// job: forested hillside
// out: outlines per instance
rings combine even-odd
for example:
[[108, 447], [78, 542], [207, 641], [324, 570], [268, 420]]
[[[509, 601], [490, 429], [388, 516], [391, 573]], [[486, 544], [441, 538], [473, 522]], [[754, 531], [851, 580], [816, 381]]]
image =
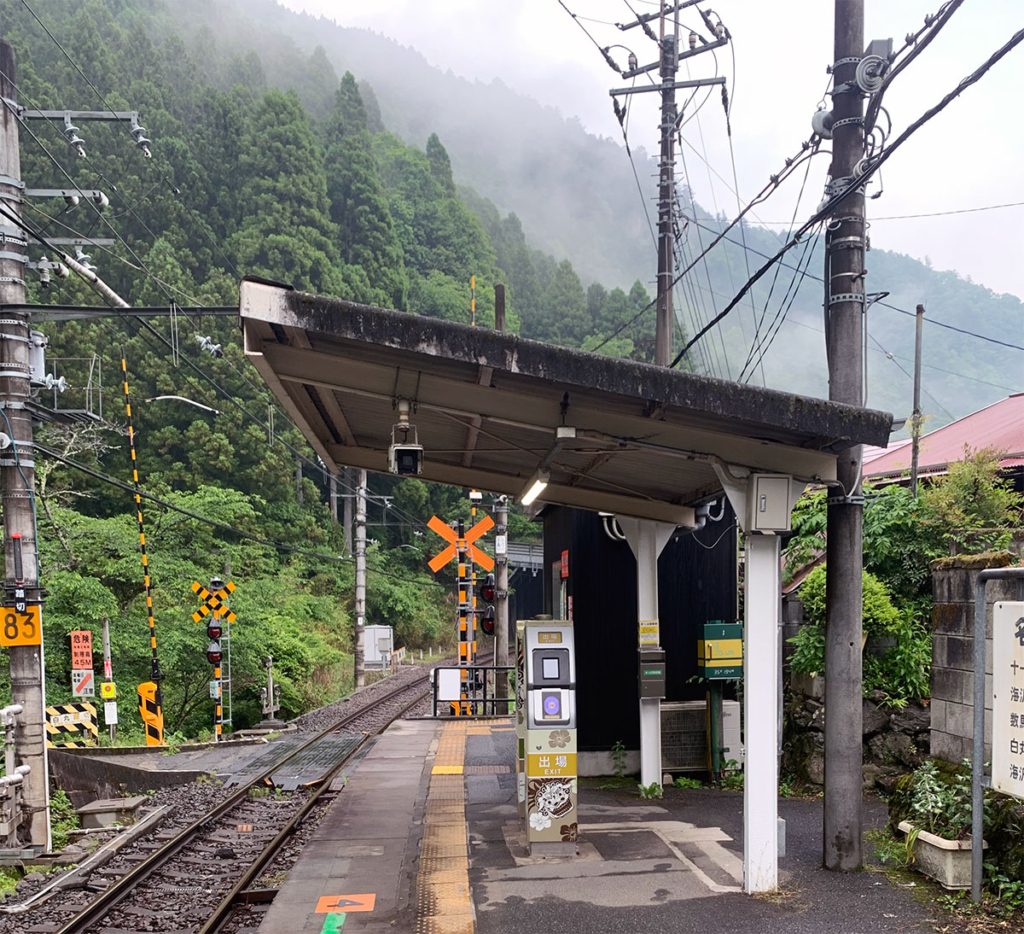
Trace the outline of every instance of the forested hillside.
[[[51, 366], [68, 377], [69, 391], [40, 401], [64, 409], [104, 409], [102, 422], [44, 426], [38, 440], [61, 457], [40, 457], [37, 466], [41, 561], [48, 589], [47, 670], [51, 697], [67, 697], [66, 631], [112, 619], [117, 675], [128, 683], [148, 676], [138, 540], [130, 494], [110, 482], [130, 480], [119, 379], [122, 348], [127, 361], [143, 485], [167, 504], [144, 503], [171, 727], [193, 733], [209, 720], [204, 632], [191, 622], [191, 582], [229, 571], [239, 585], [235, 675], [242, 702], [236, 725], [254, 717], [262, 656], [273, 651], [285, 686], [285, 713], [295, 713], [341, 690], [350, 672], [352, 567], [329, 513], [326, 475], [243, 357], [233, 319], [202, 315], [200, 305], [234, 305], [239, 277], [248, 273], [417, 314], [467, 321], [470, 277], [476, 276], [478, 321], [493, 324], [493, 284], [508, 286], [509, 325], [524, 336], [649, 361], [654, 321], [648, 288], [655, 256], [623, 150], [502, 86], [472, 84], [431, 69], [420, 56], [381, 37], [286, 13], [266, 0], [51, 0], [39, 11], [67, 51], [66, 55], [21, 3], [0, 0], [3, 34], [17, 48], [19, 100], [27, 107], [138, 110], [152, 143], [153, 160], [144, 159], [123, 125], [85, 124], [88, 159], [74, 159], [56, 125], [30, 125], [22, 134], [22, 172], [28, 186], [100, 188], [111, 198], [108, 210], [30, 198], [24, 219], [47, 236], [113, 237], [111, 247], [86, 248], [100, 276], [132, 305], [193, 307], [173, 316], [46, 323]], [[374, 500], [367, 623], [392, 623], [406, 646], [429, 646], [450, 634], [452, 613], [444, 587], [423, 571], [433, 547], [421, 525], [433, 512], [452, 519], [469, 512], [461, 492], [405, 479], [372, 477]], [[755, 289], [755, 309], [739, 309], [683, 363], [700, 372], [738, 378], [759, 325], [763, 334], [783, 301], [793, 306], [763, 365], [766, 383], [816, 395], [825, 393], [818, 257], [810, 241], [799, 290], [788, 268]], [[900, 309], [925, 301], [932, 316], [993, 334], [1019, 332], [1021, 303], [895, 254], [869, 253], [872, 282]], [[932, 328], [925, 344], [930, 364], [968, 376], [925, 381], [943, 421], [1004, 395], [1005, 365], [989, 346]], [[884, 352], [908, 356], [913, 318], [876, 305], [871, 314], [870, 405], [907, 413], [910, 385]], [[738, 229], [681, 289], [676, 348], [746, 277]], [[98, 297], [73, 276], [46, 289], [33, 278], [31, 301], [99, 305]], [[696, 203], [683, 203], [688, 248], [694, 256], [723, 224]], [[751, 251], [774, 253], [779, 235], [751, 226], [744, 233]], [[222, 346], [222, 357], [203, 353], [197, 337]], [[86, 395], [101, 366], [105, 391]], [[213, 412], [160, 395], [185, 396]], [[512, 535], [530, 534], [520, 516]]]

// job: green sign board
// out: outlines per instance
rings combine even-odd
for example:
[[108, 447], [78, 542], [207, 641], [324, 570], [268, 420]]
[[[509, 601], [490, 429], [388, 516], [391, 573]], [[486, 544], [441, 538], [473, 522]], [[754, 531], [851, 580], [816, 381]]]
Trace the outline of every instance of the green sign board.
[[698, 666], [706, 680], [740, 679], [743, 675], [743, 653], [742, 624], [715, 621], [704, 624], [703, 638], [698, 642]]

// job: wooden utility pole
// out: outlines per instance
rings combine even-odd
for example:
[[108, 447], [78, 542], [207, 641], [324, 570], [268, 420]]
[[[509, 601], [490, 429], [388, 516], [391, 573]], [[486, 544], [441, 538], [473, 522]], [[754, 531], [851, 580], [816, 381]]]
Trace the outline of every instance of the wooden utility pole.
[[666, 1], [661, 0], [659, 24], [661, 95], [661, 142], [659, 168], [657, 295], [656, 308], [655, 365], [668, 366], [671, 360], [673, 300], [674, 253], [673, 209], [675, 197], [674, 186], [674, 145], [676, 126], [675, 76], [677, 68], [677, 36], [675, 32], [666, 35]]
[[367, 474], [365, 470], [360, 470], [358, 474], [358, 484], [356, 494], [355, 527], [355, 555], [356, 569], [355, 592], [355, 611], [356, 617], [354, 631], [354, 677], [356, 689], [365, 685], [365, 659], [364, 636], [366, 601], [366, 514]]
[[[5, 562], [5, 619], [20, 618], [15, 606], [40, 603], [34, 511], [34, 459], [32, 422], [26, 405], [30, 395], [29, 329], [24, 311], [3, 310], [0, 326], [0, 403], [3, 413], [0, 428], [12, 441], [0, 454]], [[41, 610], [34, 625], [14, 624], [20, 643], [9, 646], [12, 703], [24, 708], [15, 728], [16, 764], [31, 767], [22, 787], [28, 840], [33, 847], [49, 849], [48, 776], [44, 729], [44, 648], [40, 630]], [[0, 203], [6, 213], [21, 218], [19, 123], [13, 108], [17, 100], [15, 52], [10, 42], [0, 40], [0, 90], [2, 121], [0, 132]], [[0, 266], [0, 304], [23, 305], [26, 300], [25, 277], [28, 258], [26, 234], [10, 219], [0, 215], [0, 234], [5, 238]]]
[[911, 493], [915, 499], [918, 491], [918, 476], [921, 418], [921, 407], [920, 403], [923, 331], [923, 319], [925, 310], [923, 305], [917, 304], [916, 311], [915, 355], [913, 397], [912, 436]]
[[[862, 864], [862, 544], [861, 446], [855, 446], [839, 455], [837, 465], [838, 487], [832, 487], [827, 507], [826, 709], [823, 862], [827, 870], [858, 871]], [[862, 330], [865, 307], [865, 203], [862, 189], [853, 190], [834, 211], [826, 245], [829, 297], [827, 337], [830, 400], [858, 406], [863, 404]], [[832, 186], [854, 185], [855, 168], [865, 156], [862, 95], [854, 77], [864, 50], [864, 0], [835, 0]]]

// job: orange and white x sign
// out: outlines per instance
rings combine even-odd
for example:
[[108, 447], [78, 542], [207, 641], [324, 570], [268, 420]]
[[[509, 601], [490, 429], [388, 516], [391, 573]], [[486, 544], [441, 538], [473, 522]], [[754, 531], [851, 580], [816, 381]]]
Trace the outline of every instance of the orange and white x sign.
[[[450, 544], [429, 561], [428, 566], [435, 573], [458, 554], [458, 541], [457, 532], [437, 517], [433, 515], [427, 524], [430, 529], [450, 543]], [[495, 525], [492, 517], [486, 516], [465, 533], [466, 548], [472, 560], [486, 571], [493, 570], [494, 560], [479, 548], [472, 544]]]

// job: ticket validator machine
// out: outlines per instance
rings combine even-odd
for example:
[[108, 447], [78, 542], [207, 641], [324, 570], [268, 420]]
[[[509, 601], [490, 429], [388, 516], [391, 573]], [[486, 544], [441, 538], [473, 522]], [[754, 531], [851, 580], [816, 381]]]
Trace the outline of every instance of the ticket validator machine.
[[[572, 622], [561, 620], [536, 619], [524, 621], [518, 626], [517, 665], [519, 675], [517, 682], [519, 755], [517, 759], [520, 811], [525, 819], [526, 836], [532, 856], [575, 856], [578, 835], [577, 796], [576, 673]], [[521, 694], [518, 681], [524, 682]]]

